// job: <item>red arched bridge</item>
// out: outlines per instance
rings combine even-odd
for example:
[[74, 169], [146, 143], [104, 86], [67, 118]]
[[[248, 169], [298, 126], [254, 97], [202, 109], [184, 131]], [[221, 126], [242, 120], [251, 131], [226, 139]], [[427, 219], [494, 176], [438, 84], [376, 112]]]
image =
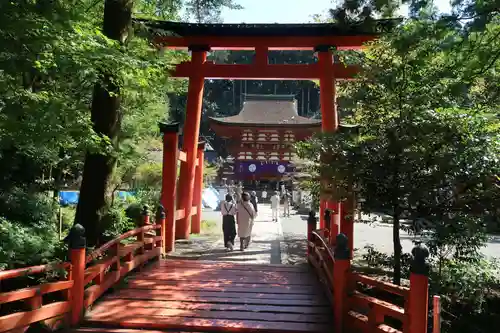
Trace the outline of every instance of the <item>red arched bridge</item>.
[[[425, 260], [425, 249], [416, 248], [409, 288], [382, 282], [355, 272], [350, 266], [350, 253], [346, 236], [340, 233], [335, 239], [328, 239], [329, 230], [312, 230], [315, 222], [311, 220], [308, 244], [308, 266], [244, 264], [190, 260], [162, 259], [165, 213], [160, 213], [154, 224], [149, 224], [149, 217], [145, 217], [143, 226], [122, 235], [91, 252], [86, 253], [83, 227], [77, 225], [72, 228], [69, 237], [69, 263], [31, 267], [0, 272], [2, 287], [0, 294], [0, 332], [20, 332], [64, 329], [74, 333], [124, 333], [129, 332], [146, 333], [170, 331], [221, 332], [229, 331], [248, 332], [357, 332], [363, 333], [388, 332], [427, 333], [428, 287]], [[56, 276], [37, 285], [9, 290], [9, 286], [19, 286], [19, 283], [10, 283], [27, 277]]]

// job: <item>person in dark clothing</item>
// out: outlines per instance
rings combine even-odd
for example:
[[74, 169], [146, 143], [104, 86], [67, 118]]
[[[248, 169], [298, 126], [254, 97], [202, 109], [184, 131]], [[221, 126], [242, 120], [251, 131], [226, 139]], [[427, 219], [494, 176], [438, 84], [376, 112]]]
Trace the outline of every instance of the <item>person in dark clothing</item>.
[[252, 191], [250, 197], [250, 201], [254, 208], [256, 214], [258, 211], [258, 199], [255, 191]]
[[227, 194], [224, 201], [221, 202], [222, 226], [224, 237], [224, 244], [226, 248], [230, 251], [232, 251], [234, 247], [234, 242], [236, 235], [236, 223], [235, 216], [237, 212], [237, 205], [233, 201], [231, 194]]

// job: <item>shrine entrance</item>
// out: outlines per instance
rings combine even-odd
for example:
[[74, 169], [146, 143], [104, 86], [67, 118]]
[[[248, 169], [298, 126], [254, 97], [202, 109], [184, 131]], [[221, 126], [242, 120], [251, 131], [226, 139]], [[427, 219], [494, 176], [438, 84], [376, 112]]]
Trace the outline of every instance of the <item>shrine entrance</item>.
[[[81, 225], [74, 225], [69, 235], [69, 261], [56, 266], [69, 274], [61, 274], [58, 280], [47, 282], [45, 273], [53, 270], [52, 264], [0, 271], [0, 281], [31, 276], [35, 279], [43, 273], [43, 283], [32, 287], [0, 292], [1, 305], [12, 304], [0, 316], [0, 332], [25, 332], [33, 324], [42, 323], [44, 328], [72, 325], [71, 333], [97, 333], [172, 331], [215, 332], [364, 333], [380, 332], [407, 333], [426, 333], [428, 328], [428, 249], [417, 245], [412, 251], [409, 287], [397, 286], [359, 273], [351, 269], [352, 223], [338, 207], [338, 203], [322, 201], [322, 209], [336, 207], [338, 229], [332, 227], [328, 236], [323, 213], [319, 231], [314, 218], [308, 220], [307, 259], [310, 266], [288, 265], [265, 265], [178, 259], [158, 260], [155, 264], [145, 265], [173, 249], [175, 238], [184, 239], [199, 231], [200, 223], [204, 144], [198, 140], [205, 78], [320, 80], [322, 132], [333, 132], [339, 127], [335, 101], [335, 84], [337, 80], [352, 79], [358, 69], [333, 62], [332, 48], [343, 49], [358, 48], [364, 42], [375, 38], [376, 34], [355, 27], [341, 28], [332, 24], [290, 25], [203, 25], [152, 21], [144, 23], [158, 32], [171, 32], [177, 36], [157, 37], [156, 42], [163, 47], [189, 49], [192, 53], [191, 61], [178, 65], [171, 75], [189, 78], [188, 102], [182, 151], [178, 149], [179, 124], [160, 124], [164, 137], [162, 195], [161, 200], [166, 212], [160, 207], [152, 225], [146, 208], [142, 227], [128, 231], [89, 253], [86, 248], [85, 231]], [[315, 50], [318, 54], [318, 63], [297, 65], [270, 65], [267, 52], [275, 50]], [[206, 60], [208, 50], [255, 50], [255, 62], [249, 65], [215, 64]], [[177, 187], [177, 166], [181, 162], [179, 182]], [[122, 281], [113, 292], [106, 292]], [[121, 279], [133, 272], [126, 281]]]
[[[172, 77], [189, 78], [187, 107], [183, 132], [183, 144], [181, 153], [185, 155], [185, 163], [181, 164], [178, 186], [171, 170], [176, 168], [177, 160], [168, 153], [174, 147], [169, 135], [174, 129], [170, 126], [160, 126], [165, 135], [164, 158], [164, 172], [161, 201], [167, 212], [167, 234], [171, 229], [177, 239], [188, 239], [192, 226], [192, 213], [193, 197], [202, 189], [195, 185], [196, 166], [200, 150], [198, 146], [204, 84], [204, 79], [305, 80], [319, 80], [321, 112], [322, 117], [321, 128], [322, 132], [335, 132], [339, 126], [336, 101], [336, 81], [353, 79], [359, 69], [355, 66], [347, 65], [334, 61], [333, 50], [344, 50], [359, 49], [364, 43], [375, 39], [392, 21], [380, 20], [369, 28], [362, 26], [341, 26], [334, 24], [194, 24], [171, 22], [156, 22], [144, 21], [143, 23], [156, 33], [155, 42], [159, 47], [164, 48], [191, 51], [191, 60], [178, 64], [171, 73]], [[338, 203], [322, 198], [320, 206], [320, 229], [325, 226], [324, 211], [328, 209], [334, 212], [333, 225], [334, 235], [340, 231], [346, 234], [352, 243], [353, 225], [349, 219], [340, 219], [350, 213]], [[283, 50], [313, 51], [317, 53], [317, 62], [310, 64], [270, 64], [268, 60], [268, 51]], [[215, 50], [249, 50], [255, 52], [253, 64], [221, 64], [207, 61], [207, 53]], [[166, 248], [173, 246], [174, 235], [167, 235]], [[175, 221], [178, 209], [183, 211], [182, 217]], [[194, 221], [200, 220], [198, 215]]]

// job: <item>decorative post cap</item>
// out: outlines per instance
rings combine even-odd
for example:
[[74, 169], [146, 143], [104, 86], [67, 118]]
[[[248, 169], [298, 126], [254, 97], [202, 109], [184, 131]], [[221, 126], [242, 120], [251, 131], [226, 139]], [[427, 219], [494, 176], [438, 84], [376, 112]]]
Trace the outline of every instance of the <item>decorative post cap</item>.
[[322, 44], [324, 45], [318, 45], [314, 47], [314, 52], [327, 52], [331, 50], [335, 50], [338, 48], [334, 45]]
[[159, 204], [156, 215], [156, 219], [159, 220], [165, 219], [166, 217], [166, 213], [163, 205], [161, 204]]
[[341, 133], [348, 133], [350, 134], [359, 135], [360, 129], [360, 125], [358, 124], [342, 124], [344, 123], [340, 124], [339, 123], [338, 130]]
[[188, 46], [188, 50], [191, 52], [210, 52], [211, 50], [211, 49], [210, 45], [204, 44], [194, 44]]
[[86, 244], [85, 229], [82, 225], [77, 223], [78, 224], [74, 224], [70, 230], [68, 235], [65, 239], [66, 243], [67, 242], [70, 249], [82, 249], [86, 248]]
[[160, 122], [159, 124], [159, 128], [161, 133], [174, 133], [178, 134], [180, 130], [180, 124], [178, 123], [168, 123]]
[[337, 259], [342, 260], [346, 260], [350, 259], [350, 251], [348, 247], [348, 238], [346, 234], [342, 233], [341, 233], [336, 236], [336, 242], [334, 252], [334, 258]]
[[199, 150], [204, 150], [206, 145], [206, 142], [202, 140], [199, 140], [197, 148]]
[[143, 216], [149, 216], [149, 207], [148, 205], [144, 205], [142, 209], [142, 212], [141, 212]]
[[310, 211], [309, 214], [307, 221], [308, 225], [312, 225], [316, 226], [317, 224], [317, 219], [315, 215], [315, 212], [314, 211]]
[[428, 248], [424, 245], [420, 243], [413, 248], [411, 252], [412, 256], [411, 267], [410, 271], [414, 274], [429, 275], [429, 265], [427, 259], [430, 255]]

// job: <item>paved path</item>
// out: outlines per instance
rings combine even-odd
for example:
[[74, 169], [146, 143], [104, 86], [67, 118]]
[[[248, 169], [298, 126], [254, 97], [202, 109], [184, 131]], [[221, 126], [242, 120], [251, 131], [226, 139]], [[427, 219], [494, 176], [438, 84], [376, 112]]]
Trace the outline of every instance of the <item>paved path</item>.
[[[235, 262], [283, 264], [301, 264], [305, 263], [307, 224], [305, 215], [293, 215], [288, 218], [281, 217], [278, 222], [272, 222], [270, 206], [262, 204], [259, 207], [259, 214], [255, 222], [252, 237], [252, 243], [245, 252], [240, 252], [236, 245], [234, 252], [227, 252], [223, 245], [220, 211], [203, 210], [203, 219], [212, 221], [216, 223], [215, 232], [210, 235], [195, 236], [188, 241], [181, 241], [176, 243], [176, 252], [170, 257], [182, 258], [212, 260]], [[392, 254], [392, 225], [378, 222], [373, 224], [355, 223], [355, 253], [360, 254], [366, 252], [365, 246], [370, 245], [383, 253]], [[483, 253], [489, 257], [500, 257], [500, 237], [496, 236], [483, 249]], [[402, 231], [401, 236], [403, 251], [409, 253], [413, 246], [412, 237]], [[240, 239], [236, 238], [237, 245]]]
[[[215, 212], [207, 210], [203, 212], [203, 219], [212, 221], [217, 223], [216, 229], [220, 231], [210, 236], [197, 236], [193, 237], [188, 241], [181, 241], [176, 243], [176, 252], [170, 257], [181, 258], [190, 258], [194, 259], [252, 263], [267, 264], [297, 264], [305, 262], [305, 246], [301, 253], [297, 253], [296, 249], [294, 245], [290, 246], [284, 236], [282, 228], [282, 223], [289, 219], [280, 218], [277, 222], [273, 222], [271, 218], [271, 211], [270, 206], [261, 204], [259, 207], [259, 213], [255, 221], [252, 233], [252, 241], [249, 247], [243, 252], [239, 250], [239, 237], [236, 238], [235, 251], [229, 252], [225, 249], [223, 242], [220, 212]], [[301, 238], [305, 240], [301, 233], [297, 237]]]

